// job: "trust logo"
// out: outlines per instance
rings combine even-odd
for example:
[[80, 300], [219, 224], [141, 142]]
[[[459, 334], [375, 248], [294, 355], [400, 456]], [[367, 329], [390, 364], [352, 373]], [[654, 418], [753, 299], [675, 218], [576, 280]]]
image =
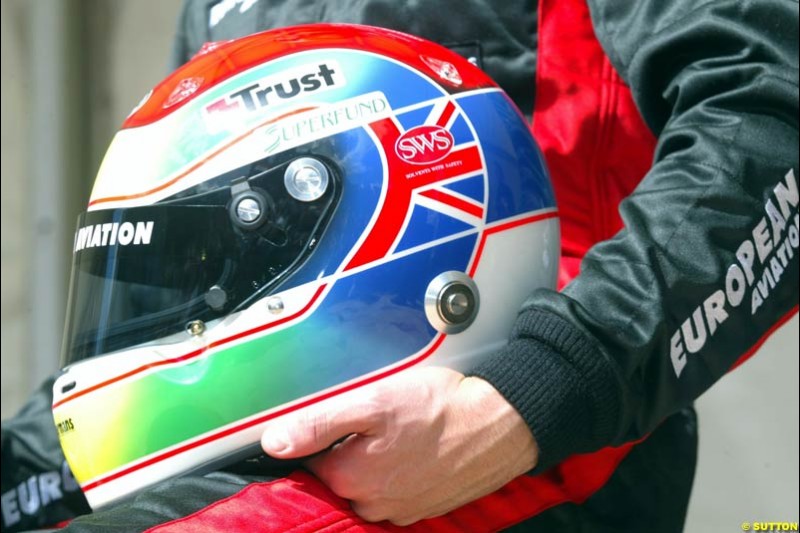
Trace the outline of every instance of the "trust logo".
[[244, 109], [251, 112], [282, 103], [306, 94], [343, 86], [345, 81], [336, 62], [314, 64], [287, 70], [282, 73], [261, 79], [206, 106], [205, 111], [206, 115]]

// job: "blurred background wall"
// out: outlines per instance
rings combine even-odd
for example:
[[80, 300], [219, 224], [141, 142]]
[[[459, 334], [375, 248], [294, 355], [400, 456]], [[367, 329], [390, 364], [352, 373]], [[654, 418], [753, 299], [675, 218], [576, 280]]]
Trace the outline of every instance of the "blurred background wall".
[[2, 37], [2, 417], [10, 416], [41, 379], [57, 369], [66, 300], [71, 245], [77, 215], [84, 209], [96, 171], [113, 134], [136, 103], [168, 72], [168, 61], [180, 0], [1, 0]]
[[[2, 417], [11, 416], [43, 378], [57, 369], [75, 217], [83, 210], [96, 169], [115, 130], [139, 99], [166, 74], [171, 42], [180, 0], [1, 0], [0, 7], [2, 30], [2, 263]], [[700, 419], [700, 461], [686, 531], [739, 531], [742, 521], [798, 521], [799, 438], [798, 421], [798, 321], [797, 316], [766, 344], [759, 355], [722, 381], [697, 402]]]

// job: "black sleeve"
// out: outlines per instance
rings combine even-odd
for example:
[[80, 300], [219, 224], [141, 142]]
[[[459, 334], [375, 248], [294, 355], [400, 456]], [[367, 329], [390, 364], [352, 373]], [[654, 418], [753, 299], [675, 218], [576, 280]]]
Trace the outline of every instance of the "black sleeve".
[[520, 411], [540, 445], [542, 469], [573, 453], [591, 451], [644, 436], [668, 415], [689, 404], [749, 352], [773, 328], [798, 309], [798, 4], [796, 0], [756, 0], [604, 2], [589, 0], [598, 39], [630, 88], [644, 119], [659, 139], [653, 165], [643, 182], [619, 207], [625, 227], [613, 238], [594, 246], [585, 257], [581, 273], [561, 294], [541, 290], [530, 297], [519, 316], [508, 347], [471, 372], [488, 380]]
[[[166, 523], [182, 519], [239, 493], [251, 483], [267, 479], [230, 473], [216, 472], [204, 476], [186, 476], [174, 478], [137, 492], [134, 496], [122, 502], [94, 513], [81, 516], [72, 521], [63, 529], [63, 533], [121, 533], [142, 532]], [[242, 523], [247, 517], [238, 519], [233, 515], [228, 523], [220, 524], [211, 522], [208, 526], [208, 531], [236, 530], [232, 524]]]
[[176, 26], [175, 35], [169, 65], [169, 71], [173, 71], [188, 61], [202, 46], [208, 39], [208, 28], [206, 18], [209, 12], [204, 5], [204, 0], [183, 0]]
[[20, 531], [51, 526], [61, 521], [89, 511], [89, 507], [62, 454], [51, 411], [53, 378], [45, 381], [15, 417], [2, 422], [2, 466], [1, 470], [2, 510], [2, 532]]

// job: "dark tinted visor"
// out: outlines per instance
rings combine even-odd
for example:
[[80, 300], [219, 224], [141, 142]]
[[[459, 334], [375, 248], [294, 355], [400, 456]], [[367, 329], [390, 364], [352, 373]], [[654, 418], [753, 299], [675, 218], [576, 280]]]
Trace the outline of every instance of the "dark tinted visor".
[[221, 312], [209, 306], [206, 295], [212, 287], [231, 287], [238, 267], [237, 237], [230, 224], [225, 207], [172, 207], [146, 207], [91, 212], [80, 215], [75, 240], [64, 350], [64, 365], [180, 331], [192, 320], [211, 320]]
[[[321, 197], [311, 200], [294, 197], [285, 184], [284, 176], [291, 159], [273, 167], [235, 170], [213, 182], [204, 183], [154, 205], [87, 212], [79, 217], [74, 246], [72, 273], [62, 356], [63, 366], [91, 357], [116, 351], [183, 332], [191, 321], [200, 320], [206, 323], [234, 312], [280, 287], [315, 249], [335, 208], [339, 195], [338, 179], [332, 172], [330, 185]], [[232, 209], [238, 198], [251, 198], [256, 192], [263, 199], [261, 223], [247, 225]], [[246, 181], [235, 176], [252, 174]]]

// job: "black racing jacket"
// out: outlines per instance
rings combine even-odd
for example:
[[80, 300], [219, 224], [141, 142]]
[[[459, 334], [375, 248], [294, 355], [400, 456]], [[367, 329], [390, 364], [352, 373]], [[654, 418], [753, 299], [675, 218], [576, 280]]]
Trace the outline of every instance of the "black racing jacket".
[[[587, 0], [593, 32], [634, 101], [643, 121], [657, 141], [651, 169], [618, 207], [623, 228], [587, 250], [579, 275], [561, 291], [541, 290], [532, 295], [521, 310], [508, 345], [470, 373], [488, 380], [518, 409], [538, 441], [542, 459], [533, 474], [545, 473], [572, 456], [644, 439], [625, 456], [612, 478], [582, 504], [567, 502], [545, 510], [516, 528], [525, 531], [534, 526], [563, 531], [679, 531], [682, 527], [694, 469], [696, 438], [692, 401], [751, 352], [770, 332], [798, 311], [798, 3], [792, 0], [754, 0], [603, 2]], [[354, 22], [394, 28], [436, 41], [476, 60], [512, 96], [526, 115], [536, 117], [538, 85], [551, 81], [536, 77], [537, 66], [553, 51], [538, 49], [541, 20], [555, 0], [441, 0], [426, 2], [367, 0], [357, 3], [334, 0], [186, 1], [179, 22], [173, 64], [185, 62], [206, 42], [232, 38], [274, 27], [313, 22]], [[135, 504], [73, 522], [77, 530], [131, 530], [177, 518], [233, 493], [251, 481], [275, 474], [257, 469], [216, 475], [225, 478], [187, 478], [180, 482], [185, 498], [165, 498], [164, 491], [149, 490]], [[6, 441], [16, 439], [3, 427], [3, 508], [10, 490], [19, 502], [22, 479], [7, 477]], [[579, 208], [558, 198], [562, 221]], [[62, 518], [63, 510], [37, 519], [40, 525]], [[585, 0], [561, 0], [562, 4], [584, 4]], [[55, 451], [50, 469], [61, 462]]]

